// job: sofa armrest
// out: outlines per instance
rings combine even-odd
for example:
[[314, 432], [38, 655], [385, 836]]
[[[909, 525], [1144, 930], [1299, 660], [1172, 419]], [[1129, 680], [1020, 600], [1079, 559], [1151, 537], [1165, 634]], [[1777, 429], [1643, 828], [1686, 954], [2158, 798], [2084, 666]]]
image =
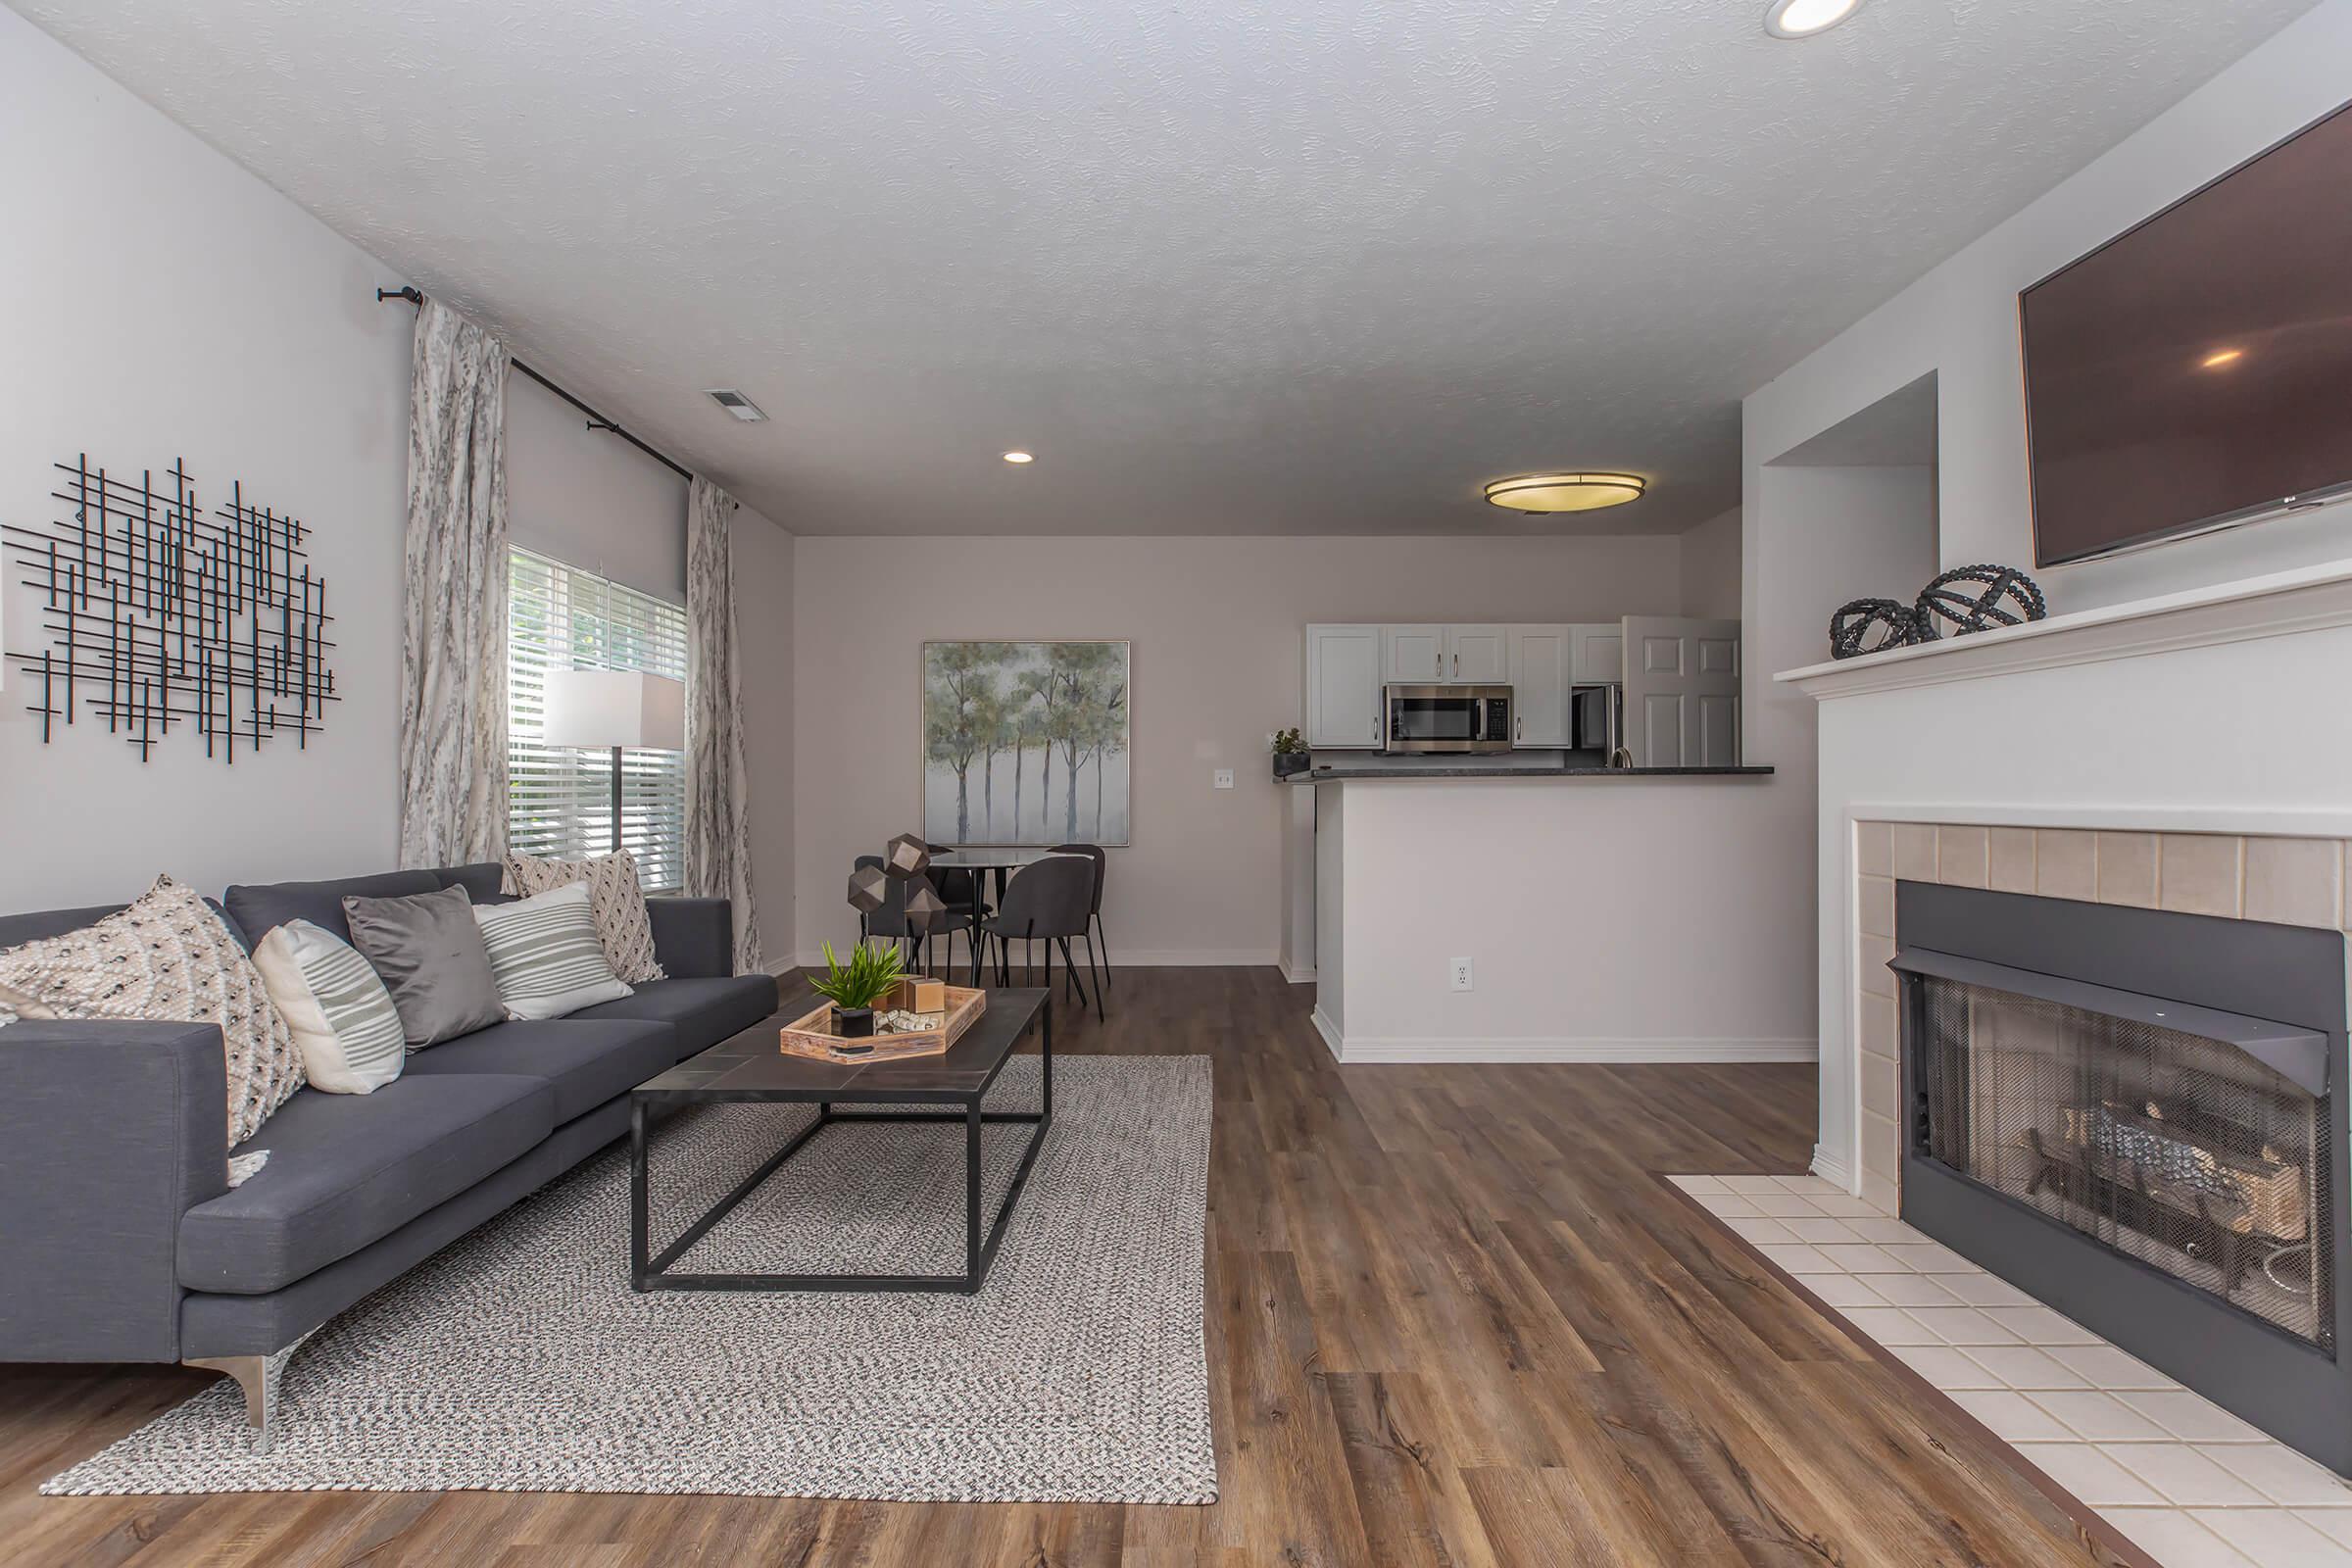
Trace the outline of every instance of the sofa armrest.
[[723, 898], [652, 897], [647, 900], [658, 958], [668, 975], [678, 978], [722, 978], [734, 975], [731, 903]]
[[212, 1023], [25, 1020], [0, 1028], [0, 1196], [7, 1217], [0, 1225], [0, 1360], [172, 1360], [178, 1357], [177, 1229], [187, 1209], [226, 1191], [225, 1064], [220, 1032]]

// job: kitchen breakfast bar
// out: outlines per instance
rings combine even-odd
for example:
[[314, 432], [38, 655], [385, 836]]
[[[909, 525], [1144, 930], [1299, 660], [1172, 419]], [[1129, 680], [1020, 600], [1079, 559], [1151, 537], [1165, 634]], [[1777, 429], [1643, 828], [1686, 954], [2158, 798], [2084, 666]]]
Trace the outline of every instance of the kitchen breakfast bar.
[[[1286, 779], [1284, 969], [1303, 993], [1311, 980], [1313, 1023], [1341, 1061], [1786, 1061], [1814, 1059], [1818, 1045], [1811, 1018], [1758, 1016], [1755, 999], [1788, 992], [1760, 977], [1813, 961], [1808, 914], [1760, 905], [1758, 889], [1799, 884], [1814, 852], [1772, 824], [1768, 766], [1607, 767], [1571, 752], [1490, 757], [1343, 757]], [[1786, 858], [1798, 873], [1788, 878], [1723, 874], [1761, 856]]]

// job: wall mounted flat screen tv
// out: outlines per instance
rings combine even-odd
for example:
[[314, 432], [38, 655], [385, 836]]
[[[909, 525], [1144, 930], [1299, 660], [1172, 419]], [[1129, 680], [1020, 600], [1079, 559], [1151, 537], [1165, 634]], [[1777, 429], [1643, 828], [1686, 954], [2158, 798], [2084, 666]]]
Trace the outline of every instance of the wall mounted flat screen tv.
[[2352, 493], [2352, 105], [2348, 105], [2020, 294], [2036, 563], [2052, 565]]

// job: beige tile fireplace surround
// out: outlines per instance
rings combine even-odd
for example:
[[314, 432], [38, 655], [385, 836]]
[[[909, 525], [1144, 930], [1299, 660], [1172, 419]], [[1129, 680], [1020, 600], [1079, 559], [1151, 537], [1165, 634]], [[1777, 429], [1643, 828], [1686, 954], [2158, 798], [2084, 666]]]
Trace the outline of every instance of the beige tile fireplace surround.
[[1854, 823], [1852, 895], [1857, 945], [1852, 1002], [1858, 1051], [1860, 1196], [1886, 1213], [1899, 1206], [1900, 1138], [1895, 1118], [1899, 1077], [1895, 979], [1886, 965], [1895, 951], [1895, 882], [1905, 880], [2336, 930], [2352, 925], [2344, 894], [2352, 858], [2352, 840], [1876, 820]]

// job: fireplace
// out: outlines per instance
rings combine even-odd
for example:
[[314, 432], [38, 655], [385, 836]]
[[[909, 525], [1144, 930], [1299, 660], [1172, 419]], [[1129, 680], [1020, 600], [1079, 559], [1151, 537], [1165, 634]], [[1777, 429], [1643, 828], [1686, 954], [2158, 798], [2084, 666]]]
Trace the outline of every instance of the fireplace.
[[1901, 881], [1895, 894], [1905, 1148], [1900, 1204], [1903, 1218], [2250, 1421], [2342, 1472], [2352, 1470], [2352, 1376], [2337, 1358], [2348, 1312], [2338, 1238], [2345, 1223], [2345, 948], [2336, 932]]

